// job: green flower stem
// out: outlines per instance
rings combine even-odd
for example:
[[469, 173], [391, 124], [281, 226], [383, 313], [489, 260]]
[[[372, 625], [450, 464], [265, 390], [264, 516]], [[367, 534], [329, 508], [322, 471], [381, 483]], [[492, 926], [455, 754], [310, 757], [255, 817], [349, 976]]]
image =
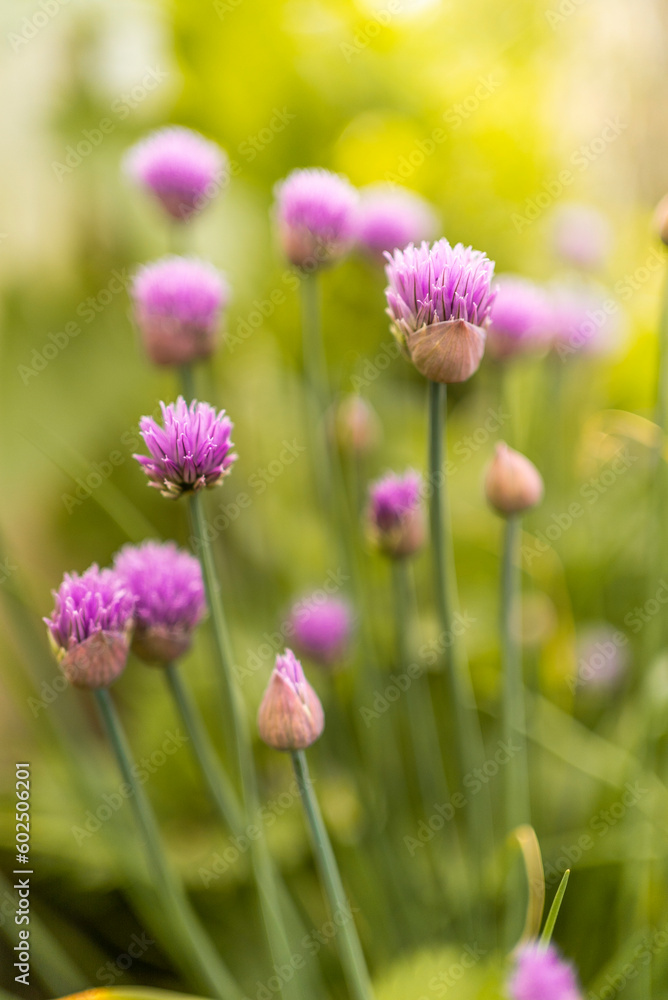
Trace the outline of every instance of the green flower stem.
[[303, 751], [293, 751], [292, 756], [293, 765], [310, 831], [313, 848], [321, 879], [332, 915], [341, 914], [341, 922], [338, 933], [338, 944], [341, 961], [350, 994], [353, 1000], [373, 1000], [373, 992], [364, 956], [334, 854], [310, 780], [306, 758]]
[[179, 367], [179, 374], [181, 391], [187, 404], [190, 404], [196, 397], [196, 392], [193, 366], [190, 362]]
[[131, 800], [144, 843], [149, 866], [164, 908], [171, 916], [176, 936], [180, 938], [181, 954], [190, 975], [199, 988], [222, 1000], [242, 1000], [243, 993], [202, 929], [181, 885], [166, 859], [156, 819], [142, 785], [137, 780], [135, 767], [126, 738], [109, 692], [105, 689], [98, 689], [95, 695], [102, 719], [124, 780], [132, 790]]
[[521, 654], [514, 636], [513, 616], [520, 590], [518, 561], [521, 530], [521, 519], [519, 515], [512, 515], [506, 518], [501, 580], [500, 621], [501, 653], [501, 671], [503, 682], [503, 738], [507, 741], [519, 741], [523, 747], [522, 751], [514, 755], [506, 765], [505, 814], [506, 833], [510, 833], [520, 825], [531, 823], [528, 768], [525, 733], [526, 729], [526, 715]]
[[[418, 676], [403, 695], [423, 810], [425, 817], [431, 816], [436, 804], [450, 801], [450, 792], [445, 771], [434, 710], [427, 676]], [[411, 662], [409, 637], [410, 633], [410, 619], [414, 617], [416, 606], [415, 590], [409, 562], [404, 558], [392, 560], [394, 611], [399, 668], [404, 672]], [[465, 890], [455, 902], [461, 904], [466, 927], [466, 937], [473, 933], [471, 918], [471, 887], [466, 881], [467, 873], [456, 823], [452, 821], [447, 825], [450, 843], [448, 863], [450, 869], [453, 857], [464, 878]], [[444, 853], [437, 848], [438, 854], [429, 853], [435, 876], [442, 889], [450, 889], [451, 875], [450, 870], [443, 885], [442, 869], [435, 863]]]
[[[513, 633], [514, 626], [513, 615], [520, 592], [518, 562], [521, 519], [520, 515], [510, 515], [505, 522], [500, 594], [500, 614], [499, 618], [501, 657], [503, 739], [510, 745], [516, 740], [522, 749], [505, 764], [504, 811], [505, 833], [509, 835], [523, 825], [531, 825], [528, 766], [525, 732], [527, 728], [521, 655]], [[510, 949], [522, 928], [524, 886], [517, 872], [517, 866], [512, 865], [506, 882], [505, 943]]]
[[302, 319], [302, 344], [304, 368], [308, 386], [318, 404], [321, 418], [325, 413], [329, 404], [329, 388], [326, 359], [324, 349], [321, 325], [320, 283], [317, 271], [302, 276], [300, 284]]
[[[435, 594], [437, 609], [443, 633], [451, 638], [447, 669], [449, 695], [454, 711], [461, 778], [482, 766], [485, 760], [484, 742], [476, 707], [472, 683], [464, 651], [453, 630], [452, 602], [448, 570], [453, 558], [446, 499], [444, 469], [446, 464], [445, 429], [447, 406], [447, 391], [445, 385], [429, 382], [429, 463], [431, 548], [433, 553]], [[492, 854], [493, 832], [489, 790], [487, 786], [471, 799], [467, 814], [469, 830], [469, 841], [476, 860], [476, 869]], [[455, 593], [455, 579], [453, 571], [451, 575], [453, 598]]]
[[[253, 826], [259, 814], [259, 798], [250, 737], [243, 707], [240, 702], [235, 682], [232, 650], [212, 550], [206, 531], [206, 523], [201, 493], [197, 492], [190, 495], [193, 533], [202, 567], [206, 594], [213, 629], [219, 680], [222, 687], [224, 709], [226, 713], [225, 726], [231, 735], [242, 791], [244, 820]], [[251, 860], [259, 894], [265, 928], [273, 960], [278, 965], [289, 963], [292, 953], [282, 921], [277, 877], [263, 834], [256, 838], [249, 837], [251, 844]], [[283, 994], [288, 994], [298, 990], [298, 982], [292, 980], [283, 985]]]
[[[449, 798], [446, 778], [442, 765], [442, 755], [436, 732], [429, 728], [431, 707], [426, 677], [417, 677], [405, 694], [405, 701], [418, 781], [425, 815], [430, 816], [436, 802], [445, 801]], [[398, 664], [404, 672], [411, 662], [409, 637], [410, 629], [411, 589], [410, 569], [406, 558], [392, 559], [392, 576]]]
[[244, 820], [242, 808], [233, 785], [220, 763], [210, 739], [203, 719], [183, 680], [175, 663], [168, 663], [165, 668], [165, 678], [190, 740], [193, 751], [200, 766], [212, 798], [221, 817], [228, 828], [236, 837], [244, 832]]

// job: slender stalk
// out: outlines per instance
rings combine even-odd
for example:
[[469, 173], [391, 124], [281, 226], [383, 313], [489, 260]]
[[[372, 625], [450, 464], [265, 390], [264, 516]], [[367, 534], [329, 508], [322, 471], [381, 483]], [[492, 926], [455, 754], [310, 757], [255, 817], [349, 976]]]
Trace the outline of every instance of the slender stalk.
[[521, 525], [520, 515], [512, 515], [506, 518], [501, 580], [500, 621], [502, 680], [503, 686], [503, 738], [509, 742], [516, 740], [523, 746], [521, 752], [515, 753], [506, 765], [505, 815], [506, 833], [510, 833], [519, 826], [531, 823], [528, 769], [526, 749], [526, 716], [521, 654], [514, 636], [513, 614], [519, 595], [519, 573], [517, 562]]
[[350, 994], [354, 1000], [373, 1000], [373, 991], [365, 960], [346, 894], [341, 879], [334, 854], [310, 780], [306, 758], [303, 751], [294, 751], [291, 757], [310, 831], [313, 848], [321, 879], [333, 918], [338, 916], [341, 921], [338, 934], [338, 942], [341, 961]]
[[[422, 804], [427, 816], [431, 814], [436, 803], [448, 797], [447, 783], [441, 763], [441, 751], [438, 741], [434, 744], [429, 724], [428, 690], [424, 691], [427, 678], [418, 676], [404, 695], [415, 760], [415, 768], [422, 799]], [[411, 601], [411, 590], [410, 571], [406, 559], [393, 559], [392, 564], [393, 597], [398, 663], [400, 668], [404, 670], [410, 665], [409, 634], [409, 620]], [[420, 696], [427, 693], [427, 700]]]
[[100, 689], [94, 692], [99, 710], [124, 780], [132, 790], [131, 800], [144, 843], [148, 863], [164, 908], [171, 916], [176, 934], [179, 938], [183, 961], [198, 988], [205, 990], [221, 1000], [241, 1000], [243, 994], [201, 927], [179, 881], [171, 869], [164, 852], [157, 823], [148, 799], [136, 775], [136, 768], [121, 723], [107, 689]]
[[[213, 629], [219, 680], [221, 684], [227, 725], [231, 734], [242, 791], [244, 820], [251, 826], [259, 814], [259, 797], [250, 739], [246, 719], [235, 684], [232, 651], [212, 550], [206, 531], [206, 524], [201, 494], [195, 492], [191, 497], [191, 508], [193, 531], [202, 568], [206, 594]], [[279, 890], [274, 866], [263, 833], [256, 838], [249, 837], [252, 864], [259, 894], [265, 928], [273, 960], [278, 966], [289, 962], [292, 954], [283, 924], [279, 902]], [[281, 989], [286, 994], [298, 989], [297, 983], [293, 979]]]
[[[451, 797], [443, 764], [442, 754], [427, 675], [415, 677], [403, 697], [407, 715], [416, 772], [425, 816], [429, 818], [436, 806], [450, 802]], [[404, 672], [411, 662], [409, 643], [409, 624], [416, 602], [410, 566], [407, 559], [393, 559], [392, 564], [394, 608], [398, 662]], [[448, 870], [454, 862], [461, 870], [465, 880], [465, 891], [458, 896], [456, 903], [461, 905], [467, 936], [473, 933], [471, 906], [471, 887], [468, 882], [457, 825], [453, 818], [448, 824], [449, 856], [447, 862]], [[429, 854], [440, 891], [451, 888], [451, 873], [449, 870], [443, 887], [442, 871], [437, 862], [443, 855], [442, 848], [436, 847], [436, 853]]]
[[[429, 382], [429, 443], [430, 523], [436, 604], [444, 639], [448, 639], [450, 652], [447, 665], [447, 676], [450, 697], [454, 712], [461, 777], [482, 766], [485, 759], [484, 741], [476, 708], [472, 684], [465, 655], [455, 634], [448, 568], [452, 560], [452, 546], [447, 509], [444, 472], [446, 455], [444, 432], [447, 408], [446, 385]], [[477, 868], [491, 854], [492, 824], [489, 790], [486, 786], [471, 799], [467, 815], [470, 845], [477, 856]], [[455, 591], [454, 573], [452, 573], [452, 597]]]
[[196, 397], [196, 392], [193, 366], [190, 362], [179, 367], [179, 374], [181, 389], [183, 395], [186, 403], [190, 404]]
[[190, 740], [193, 751], [200, 766], [211, 796], [224, 823], [235, 836], [242, 834], [244, 827], [243, 811], [234, 787], [219, 761], [206, 729], [204, 721], [181, 676], [176, 663], [170, 663], [165, 668], [165, 678]]
[[541, 948], [546, 949], [550, 943], [569, 880], [570, 874], [570, 869], [566, 869], [559, 885], [546, 920], [540, 939], [540, 944]]
[[321, 418], [325, 413], [329, 404], [329, 389], [327, 367], [322, 336], [321, 321], [320, 288], [318, 272], [303, 275], [300, 283], [302, 318], [302, 344], [304, 368], [308, 386], [318, 404]]

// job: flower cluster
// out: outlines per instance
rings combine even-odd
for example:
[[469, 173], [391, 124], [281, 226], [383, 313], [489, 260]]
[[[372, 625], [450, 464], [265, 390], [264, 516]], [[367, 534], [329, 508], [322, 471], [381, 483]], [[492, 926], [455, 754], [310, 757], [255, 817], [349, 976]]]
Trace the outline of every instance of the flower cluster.
[[207, 204], [221, 187], [227, 165], [227, 158], [220, 148], [196, 132], [180, 126], [169, 126], [153, 132], [130, 149], [125, 158], [125, 170], [133, 180], [148, 190], [158, 199], [166, 213], [172, 218], [179, 221], [187, 221]]
[[175, 404], [161, 404], [163, 426], [149, 416], [141, 417], [140, 430], [150, 455], [134, 455], [149, 479], [149, 485], [160, 490], [163, 496], [175, 499], [185, 493], [220, 486], [237, 457], [232, 451], [231, 433], [233, 426], [224, 410], [217, 412], [210, 404], [194, 401], [189, 405], [180, 396]]
[[376, 184], [361, 190], [356, 229], [358, 246], [373, 259], [383, 262], [385, 253], [433, 238], [436, 233], [438, 224], [435, 212], [430, 204], [414, 192], [398, 186], [386, 184]]
[[191, 258], [171, 256], [141, 267], [133, 282], [131, 293], [134, 303], [135, 318], [143, 339], [144, 347], [149, 358], [157, 365], [182, 365], [212, 355], [216, 345], [216, 335], [222, 309], [227, 305], [229, 289], [223, 276], [211, 264]]
[[506, 274], [495, 282], [496, 297], [491, 310], [487, 338], [490, 354], [497, 359], [503, 359], [549, 347], [552, 322], [552, 311], [549, 296], [544, 288], [525, 278]]
[[139, 658], [150, 663], [168, 663], [183, 655], [190, 647], [194, 630], [202, 618], [206, 608], [203, 579], [199, 561], [187, 551], [180, 549], [172, 542], [162, 543], [148, 541], [139, 546], [127, 545], [115, 557], [114, 568], [118, 576], [135, 600], [135, 628], [132, 647]]
[[551, 946], [545, 949], [537, 945], [530, 945], [520, 950], [517, 956], [516, 966], [509, 983], [509, 993], [512, 1000], [578, 1000], [583, 1000], [574, 969], [570, 964], [561, 959], [555, 948]]
[[388, 256], [386, 270], [388, 281], [386, 295], [392, 331], [419, 372], [434, 382], [455, 383], [468, 379], [479, 367], [485, 348], [485, 331], [496, 293], [491, 284], [495, 265], [483, 252], [458, 244], [453, 247], [444, 238], [429, 246], [426, 242], [417, 247], [411, 245]]
[[126, 665], [133, 623], [134, 597], [115, 572], [94, 565], [81, 575], [76, 573], [66, 574], [58, 591], [53, 592], [55, 603], [51, 618], [44, 618], [54, 651], [65, 676], [75, 686], [93, 688], [107, 686], [120, 674]]
[[421, 503], [422, 481], [418, 474], [410, 470], [402, 476], [391, 473], [370, 485], [367, 517], [372, 541], [383, 553], [394, 558], [403, 557], [413, 554], [423, 545], [425, 537], [424, 516]]
[[358, 197], [356, 190], [345, 178], [323, 169], [302, 169], [294, 171], [276, 187], [276, 212], [280, 238], [284, 253], [295, 266], [308, 271], [334, 262], [346, 254], [354, 243]]
[[345, 654], [351, 638], [352, 622], [351, 609], [345, 600], [333, 597], [318, 601], [315, 596], [300, 600], [292, 607], [289, 619], [289, 625], [297, 646], [302, 653], [321, 666], [331, 667], [341, 660]]

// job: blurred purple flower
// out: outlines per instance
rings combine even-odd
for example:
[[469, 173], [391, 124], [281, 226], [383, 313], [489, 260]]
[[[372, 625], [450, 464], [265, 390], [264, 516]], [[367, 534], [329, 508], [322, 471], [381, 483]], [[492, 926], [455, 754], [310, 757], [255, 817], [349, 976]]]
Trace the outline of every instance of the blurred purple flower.
[[600, 286], [576, 282], [557, 282], [549, 290], [552, 314], [553, 347], [562, 360], [571, 355], [580, 353], [584, 355], [609, 353], [618, 347], [623, 335], [623, 314], [619, 303], [608, 295]]
[[533, 944], [523, 948], [517, 953], [515, 969], [508, 984], [509, 993], [512, 1000], [581, 1000], [581, 994], [573, 966], [561, 959], [553, 945], [545, 949]]
[[486, 328], [496, 292], [491, 285], [495, 265], [484, 253], [459, 244], [453, 247], [444, 238], [430, 246], [426, 243], [386, 254], [388, 286], [386, 292], [392, 331], [408, 356], [421, 374], [435, 382], [460, 382], [469, 378], [479, 367], [484, 352]]
[[496, 297], [491, 309], [490, 322], [487, 334], [488, 351], [496, 358], [501, 359], [538, 350], [549, 346], [552, 314], [548, 295], [544, 288], [521, 276], [505, 275], [499, 277], [495, 283]]
[[195, 131], [179, 126], [169, 126], [152, 132], [128, 151], [124, 161], [124, 169], [133, 180], [149, 190], [160, 202], [167, 213], [176, 220], [186, 221], [205, 206], [220, 191], [228, 165], [227, 157], [221, 148]]
[[302, 653], [321, 666], [330, 667], [338, 662], [345, 654], [351, 638], [352, 626], [352, 614], [347, 601], [333, 597], [327, 597], [323, 600], [316, 594], [299, 601], [292, 607], [289, 618], [289, 623], [297, 645]]
[[295, 750], [304, 749], [316, 741], [324, 730], [324, 713], [317, 695], [306, 679], [301, 665], [289, 648], [281, 655], [277, 656], [273, 671], [258, 712], [258, 727], [261, 738], [270, 746], [279, 750]]
[[412, 554], [424, 544], [425, 534], [424, 516], [421, 503], [422, 483], [421, 477], [410, 469], [401, 477], [392, 472], [371, 484], [369, 491], [368, 519], [372, 541], [387, 555], [394, 557], [404, 557]]
[[346, 254], [354, 242], [358, 197], [358, 193], [346, 178], [319, 168], [295, 170], [275, 187], [276, 212], [281, 242], [284, 252], [292, 264], [308, 271], [334, 262]]
[[146, 353], [153, 362], [160, 365], [182, 365], [211, 355], [216, 346], [216, 335], [222, 309], [226, 306], [229, 296], [229, 288], [222, 274], [211, 265], [193, 258], [169, 256], [140, 268], [135, 277], [131, 290], [136, 321], [141, 332]]
[[385, 252], [404, 247], [408, 244], [433, 239], [438, 227], [438, 221], [433, 207], [418, 194], [405, 188], [389, 184], [375, 184], [361, 190], [361, 198], [357, 218], [357, 242], [362, 249], [379, 261], [383, 261]]
[[151, 456], [134, 455], [149, 479], [149, 485], [160, 490], [163, 496], [175, 499], [185, 493], [220, 486], [237, 457], [232, 451], [233, 445], [230, 439], [233, 426], [223, 410], [218, 412], [207, 403], [200, 403], [195, 400], [189, 405], [180, 396], [174, 404], [161, 403], [163, 426], [147, 415], [140, 419], [140, 430]]
[[58, 591], [53, 592], [55, 603], [51, 618], [44, 618], [55, 655], [68, 681], [77, 687], [96, 688], [109, 685], [122, 671], [126, 665], [133, 622], [134, 598], [114, 571], [107, 569], [101, 570], [94, 564], [81, 575], [76, 573], [66, 574]]
[[187, 551], [180, 549], [172, 542], [162, 543], [148, 540], [139, 546], [125, 545], [115, 557], [114, 568], [118, 575], [135, 599], [135, 629], [132, 648], [139, 657], [147, 662], [167, 663], [184, 654], [190, 647], [194, 630], [203, 616], [206, 608], [203, 580], [199, 561]]
[[574, 681], [577, 687], [592, 690], [609, 690], [617, 685], [624, 675], [629, 664], [629, 636], [607, 623], [590, 624], [579, 634], [577, 644], [577, 674]]
[[609, 221], [598, 209], [589, 205], [572, 202], [559, 206], [553, 216], [553, 240], [556, 253], [565, 261], [578, 267], [595, 270], [603, 264], [610, 250], [612, 241], [612, 228]]

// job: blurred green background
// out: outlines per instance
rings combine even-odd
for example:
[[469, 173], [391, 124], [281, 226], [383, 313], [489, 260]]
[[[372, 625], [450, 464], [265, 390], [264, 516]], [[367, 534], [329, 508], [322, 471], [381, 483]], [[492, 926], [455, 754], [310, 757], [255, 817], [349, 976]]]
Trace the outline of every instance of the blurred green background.
[[[236, 167], [228, 188], [188, 230], [189, 248], [225, 270], [233, 289], [226, 344], [219, 353], [208, 397], [233, 417], [239, 462], [210, 505], [230, 522], [216, 540], [239, 668], [258, 655], [262, 666], [241, 682], [252, 720], [273, 660], [263, 637], [276, 631], [292, 598], [322, 585], [338, 569], [302, 456], [277, 472], [269, 467], [287, 440], [303, 444], [299, 310], [271, 226], [272, 186], [294, 167], [319, 165], [344, 173], [357, 185], [389, 178], [420, 192], [438, 207], [444, 236], [486, 250], [500, 272], [514, 271], [545, 281], [564, 272], [551, 243], [554, 211], [572, 199], [599, 207], [614, 228], [609, 257], [597, 277], [618, 305], [625, 337], [603, 357], [568, 361], [560, 409], [547, 407], [542, 362], [519, 363], [507, 385], [515, 441], [543, 470], [559, 468], [526, 530], [542, 533], [623, 446], [630, 466], [545, 553], [525, 567], [527, 660], [531, 685], [559, 707], [559, 723], [535, 749], [535, 786], [549, 790], [537, 804], [536, 825], [546, 863], [554, 864], [631, 777], [618, 768], [605, 787], [606, 749], [590, 732], [641, 754], [648, 728], [660, 739], [665, 725], [663, 673], [646, 655], [646, 629], [635, 634], [629, 615], [647, 600], [645, 548], [658, 312], [664, 267], [651, 226], [652, 207], [666, 191], [668, 8], [657, 0], [515, 0], [335, 2], [300, 0], [143, 3], [5, 3], [0, 36], [3, 105], [0, 201], [1, 390], [3, 481], [0, 497], [3, 621], [0, 681], [0, 846], [3, 871], [12, 871], [14, 761], [31, 760], [33, 773], [33, 907], [95, 985], [105, 963], [124, 953], [141, 920], [126, 903], [139, 859], [125, 812], [79, 846], [71, 830], [117, 781], [87, 698], [68, 690], [40, 708], [47, 685], [57, 677], [39, 622], [64, 571], [107, 562], [122, 543], [151, 536], [188, 540], [184, 509], [156, 497], [132, 460], [138, 417], [176, 395], [174, 376], [152, 369], [139, 350], [125, 287], [136, 265], [168, 251], [169, 234], [159, 211], [120, 174], [123, 151], [152, 127], [173, 122], [196, 128], [223, 145]], [[424, 467], [424, 384], [401, 358], [383, 364], [390, 346], [381, 270], [353, 255], [324, 280], [326, 348], [335, 389], [359, 388], [380, 414], [384, 438], [367, 471]], [[365, 863], [368, 818], [342, 748], [325, 740], [314, 752], [322, 803], [362, 914], [361, 930], [374, 972], [383, 975], [399, 952], [442, 947], [449, 941], [447, 916], [422, 872], [404, 914], [386, 913]], [[199, 874], [222, 841], [188, 752], [180, 751], [147, 785], [173, 852], [227, 957], [249, 990], [262, 976], [253, 956], [257, 922], [242, 863], [204, 892]], [[589, 984], [640, 928], [628, 859], [663, 858], [666, 836], [635, 811], [578, 859], [557, 934]], [[455, 451], [450, 483], [462, 605], [476, 620], [466, 639], [482, 711], [494, 715], [498, 689], [496, 631], [499, 522], [485, 507], [479, 480], [497, 432]], [[158, 747], [174, 720], [157, 674], [132, 664], [114, 689], [138, 757]], [[615, 691], [572, 697], [579, 642], [603, 623], [630, 634], [629, 670]], [[269, 835], [314, 927], [325, 920], [298, 809], [288, 809]], [[488, 361], [474, 382], [452, 394], [451, 443], [464, 441], [498, 405], [498, 375]], [[371, 556], [366, 567], [382, 666], [393, 669], [386, 566]], [[179, 987], [161, 951], [153, 946], [114, 981]], [[216, 729], [204, 633], [185, 666]], [[290, 785], [288, 762], [259, 748], [267, 799]], [[428, 559], [417, 565], [423, 640], [438, 632], [430, 610]], [[1, 987], [23, 995], [48, 996], [42, 984], [12, 990], [11, 947], [4, 943]], [[657, 927], [668, 920], [659, 863], [651, 909]], [[330, 942], [322, 949], [332, 991], [341, 991]], [[235, 496], [250, 492], [252, 505], [236, 517]], [[371, 378], [366, 364], [376, 357], [385, 370]], [[614, 139], [596, 143], [612, 121]], [[325, 701], [330, 695], [325, 679], [315, 678]]]

